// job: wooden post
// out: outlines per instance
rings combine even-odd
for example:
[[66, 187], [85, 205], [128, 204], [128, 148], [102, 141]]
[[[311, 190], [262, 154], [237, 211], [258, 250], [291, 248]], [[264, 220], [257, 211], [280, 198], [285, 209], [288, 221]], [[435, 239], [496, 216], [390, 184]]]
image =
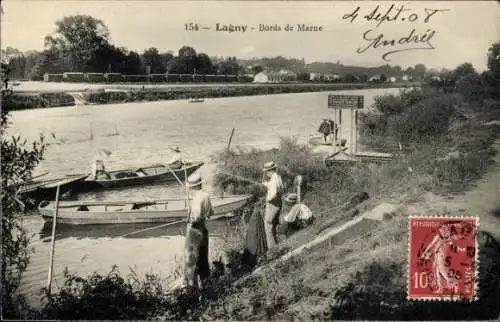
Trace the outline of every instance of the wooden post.
[[[334, 114], [333, 112], [334, 118], [335, 128], [338, 129], [338, 125], [337, 110], [338, 109], [334, 108]], [[337, 150], [337, 135], [336, 137], [335, 132], [334, 130], [333, 148], [333, 152], [336, 152]]]
[[189, 222], [190, 216], [190, 201], [189, 194], [188, 181], [187, 170], [186, 166], [184, 166], [185, 182], [186, 203], [186, 207], [188, 212], [188, 216], [187, 217], [186, 222]]
[[354, 151], [355, 155], [357, 153], [358, 139], [358, 128], [357, 130], [358, 122], [358, 110], [355, 111], [354, 123], [355, 141], [354, 147]]
[[351, 109], [350, 112], [350, 135], [349, 150], [351, 155], [355, 154], [354, 153], [354, 126], [355, 128], [354, 119], [354, 109]]
[[231, 143], [235, 130], [235, 128], [232, 128], [232, 129], [228, 143], [227, 148], [228, 153], [230, 151], [230, 147]]
[[339, 122], [338, 124], [339, 130], [338, 134], [339, 133], [340, 140], [339, 145], [339, 152], [342, 148], [342, 140], [343, 136], [342, 132], [343, 128], [342, 123], [342, 108], [340, 108], [338, 109], [339, 113], [338, 118], [339, 118]]
[[49, 262], [48, 281], [47, 287], [48, 291], [48, 294], [52, 293], [51, 292], [51, 287], [53, 271], [54, 254], [55, 248], [55, 242], [56, 222], [58, 214], [59, 202], [60, 189], [60, 185], [58, 185], [56, 191], [55, 209], [54, 212], [52, 229], [51, 246], [51, 250]]

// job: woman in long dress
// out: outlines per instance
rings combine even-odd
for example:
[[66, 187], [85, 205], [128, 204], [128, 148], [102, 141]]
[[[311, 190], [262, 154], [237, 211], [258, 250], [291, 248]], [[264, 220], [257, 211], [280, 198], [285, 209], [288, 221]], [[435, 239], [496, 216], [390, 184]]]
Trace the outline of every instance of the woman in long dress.
[[261, 201], [255, 205], [255, 206], [251, 216], [249, 220], [244, 250], [243, 257], [244, 264], [251, 268], [257, 265], [258, 258], [267, 252], [268, 248], [266, 237], [264, 222], [263, 215], [264, 217], [264, 206]]

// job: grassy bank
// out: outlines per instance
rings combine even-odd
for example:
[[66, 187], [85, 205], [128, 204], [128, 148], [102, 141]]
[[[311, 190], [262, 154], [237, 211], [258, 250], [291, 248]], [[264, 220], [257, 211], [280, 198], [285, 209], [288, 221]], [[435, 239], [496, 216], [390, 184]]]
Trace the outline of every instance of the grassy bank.
[[[305, 183], [305, 202], [317, 217], [313, 225], [286, 238], [280, 234], [280, 245], [260, 260], [262, 265], [315, 238], [321, 231], [385, 201], [405, 205], [391, 215], [392, 219], [362, 233], [347, 234], [333, 242], [325, 242], [303, 253], [300, 257], [278, 265], [262, 274], [234, 283], [248, 272], [242, 264], [242, 251], [246, 225], [242, 222], [226, 240], [227, 258], [221, 262], [213, 262], [211, 283], [201, 303], [187, 289], [168, 293], [153, 275], [143, 280], [133, 276], [125, 277], [115, 272], [83, 278], [69, 276], [61, 292], [47, 299], [41, 318], [129, 319], [192, 320], [232, 319], [239, 320], [313, 319], [486, 319], [498, 316], [498, 294], [494, 293], [491, 277], [499, 267], [500, 259], [487, 252], [480, 252], [480, 283], [481, 299], [474, 304], [406, 302], [407, 217], [417, 209], [420, 215], [448, 215], [438, 210], [429, 210], [422, 206], [423, 198], [430, 194], [450, 195], [470, 188], [488, 169], [494, 154], [492, 143], [500, 135], [500, 126], [484, 126], [486, 122], [500, 118], [500, 111], [494, 101], [470, 102], [459, 96], [425, 88], [407, 92], [397, 96], [378, 97], [374, 105], [381, 114], [369, 114], [363, 117], [363, 143], [381, 151], [398, 151], [393, 161], [383, 164], [338, 165], [330, 169], [306, 146], [299, 145], [293, 138], [282, 138], [279, 149], [267, 151], [237, 149], [215, 155], [218, 166], [215, 182], [216, 188], [235, 193], [252, 192], [258, 199], [265, 192], [258, 186], [228, 174], [234, 174], [259, 182], [263, 163], [271, 159], [277, 162], [287, 190], [291, 191], [292, 180], [297, 173], [303, 175]], [[361, 192], [369, 193], [370, 199], [357, 206], [351, 205], [351, 197]], [[491, 238], [485, 233], [481, 233], [480, 239]], [[403, 150], [395, 149], [400, 142]]]
[[[214, 98], [294, 93], [326, 91], [353, 89], [407, 87], [416, 86], [420, 83], [367, 84], [325, 84], [303, 83], [264, 84], [232, 85], [189, 86], [164, 88], [153, 88], [139, 89], [132, 87], [128, 88], [124, 87], [120, 88], [115, 91], [93, 90], [88, 90], [82, 91], [82, 98], [90, 104], [105, 104], [167, 100], [181, 100], [193, 98]], [[10, 110], [15, 110], [75, 105], [75, 100], [71, 95], [62, 92], [58, 93], [35, 93], [28, 95], [21, 92], [15, 93], [8, 99], [3, 101], [4, 106]]]

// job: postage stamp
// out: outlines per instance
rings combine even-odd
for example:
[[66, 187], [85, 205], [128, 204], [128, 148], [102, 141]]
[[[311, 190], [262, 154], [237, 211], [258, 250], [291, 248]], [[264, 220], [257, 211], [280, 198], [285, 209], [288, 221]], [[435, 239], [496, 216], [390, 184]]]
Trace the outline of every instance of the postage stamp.
[[408, 262], [408, 300], [477, 301], [478, 271], [478, 252], [477, 233], [479, 225], [478, 217], [438, 217], [414, 216], [409, 219]]

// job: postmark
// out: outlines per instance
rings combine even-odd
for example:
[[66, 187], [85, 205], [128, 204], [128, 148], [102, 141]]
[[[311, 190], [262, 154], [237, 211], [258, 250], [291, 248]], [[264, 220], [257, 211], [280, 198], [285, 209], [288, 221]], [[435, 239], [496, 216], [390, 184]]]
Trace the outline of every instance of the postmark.
[[408, 300], [473, 301], [478, 300], [478, 252], [477, 233], [479, 226], [479, 221], [477, 217], [443, 217], [414, 216], [409, 218], [408, 271]]

